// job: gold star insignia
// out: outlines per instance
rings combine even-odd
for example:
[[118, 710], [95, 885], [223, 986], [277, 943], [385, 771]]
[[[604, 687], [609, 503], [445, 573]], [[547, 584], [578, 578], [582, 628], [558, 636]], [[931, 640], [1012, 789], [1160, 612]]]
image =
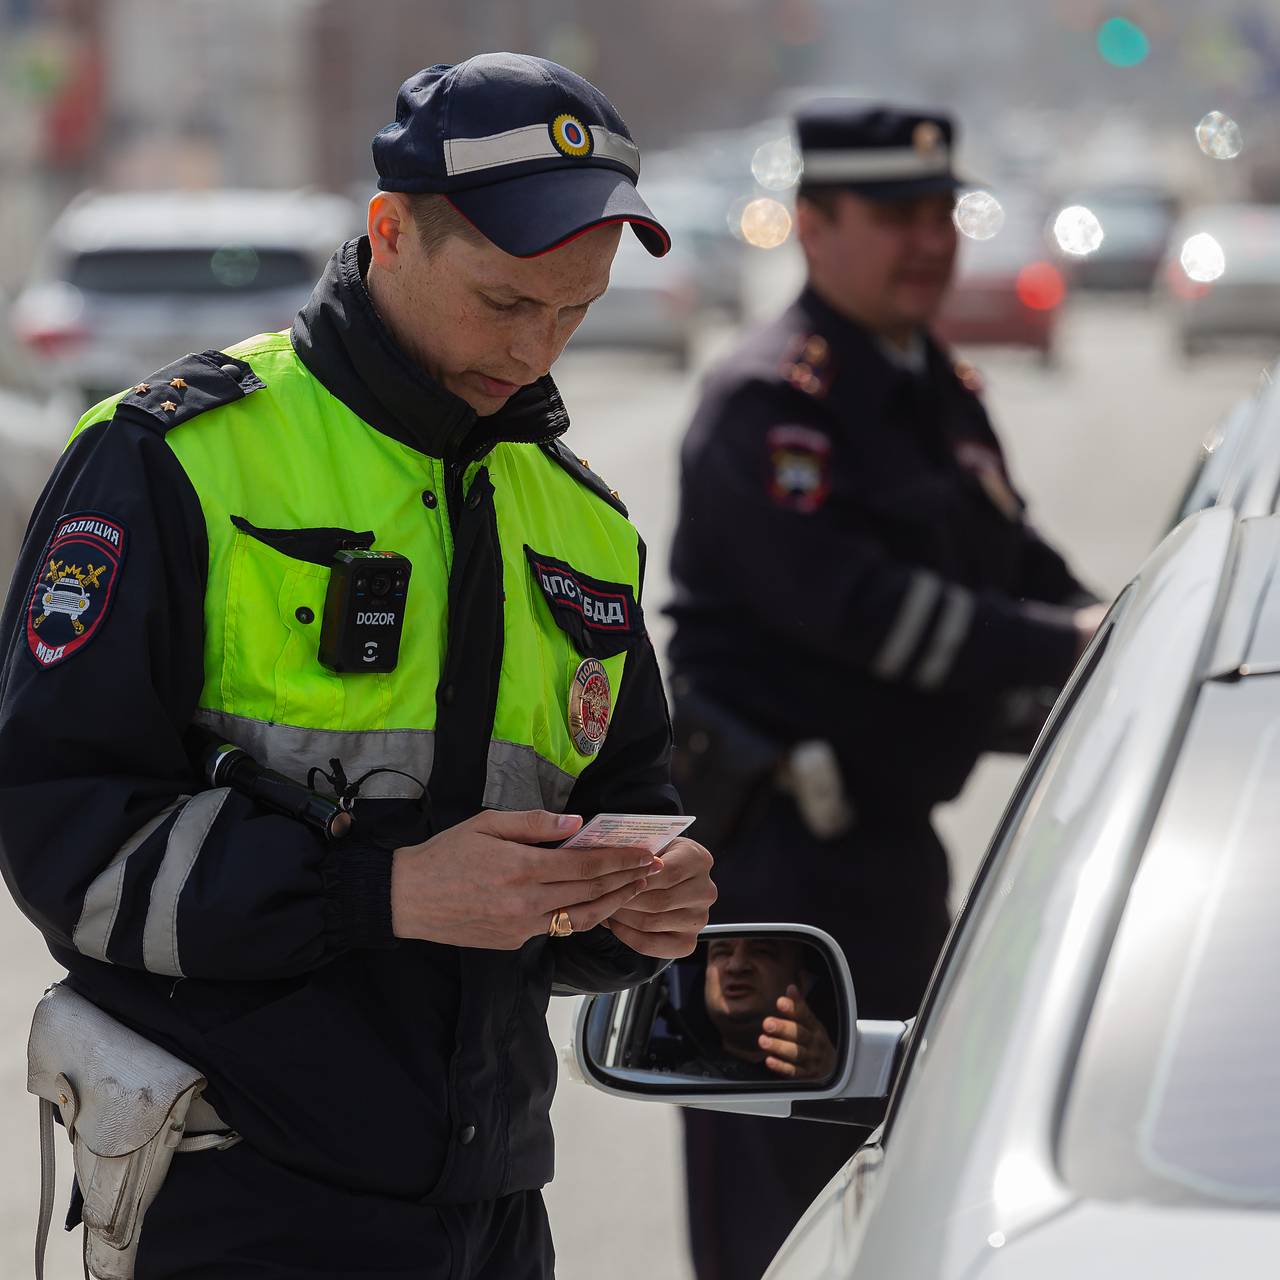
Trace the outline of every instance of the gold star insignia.
[[149, 383], [143, 382], [136, 385], [133, 389], [133, 393], [139, 395], [144, 395], [150, 392], [151, 388]]
[[174, 401], [166, 400], [160, 406], [164, 412], [175, 413], [178, 406]]
[[578, 460], [582, 466], [586, 469], [590, 470], [589, 462], [584, 458], [580, 457]]
[[183, 390], [187, 389], [188, 384], [182, 377], [176, 377], [170, 380], [169, 385], [172, 389]]

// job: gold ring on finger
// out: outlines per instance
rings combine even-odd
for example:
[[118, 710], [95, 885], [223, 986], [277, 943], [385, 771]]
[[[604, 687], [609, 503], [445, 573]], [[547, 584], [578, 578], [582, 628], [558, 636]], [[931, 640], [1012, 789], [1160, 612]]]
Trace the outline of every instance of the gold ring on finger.
[[569, 914], [566, 910], [559, 910], [553, 914], [548, 929], [548, 936], [555, 938], [563, 938], [572, 935], [574, 930]]

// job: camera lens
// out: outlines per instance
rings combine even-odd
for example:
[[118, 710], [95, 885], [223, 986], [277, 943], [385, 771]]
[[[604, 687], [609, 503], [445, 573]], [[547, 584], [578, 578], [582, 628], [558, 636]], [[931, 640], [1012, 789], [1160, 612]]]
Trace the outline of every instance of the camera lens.
[[384, 596], [389, 592], [391, 585], [391, 580], [388, 574], [379, 572], [372, 575], [369, 588], [372, 595], [377, 596]]

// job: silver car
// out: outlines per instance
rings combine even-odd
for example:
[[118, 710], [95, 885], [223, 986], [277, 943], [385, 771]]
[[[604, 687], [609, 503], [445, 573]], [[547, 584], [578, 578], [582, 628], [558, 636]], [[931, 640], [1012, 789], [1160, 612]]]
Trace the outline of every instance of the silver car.
[[[612, 1045], [598, 1034], [621, 997], [597, 997], [585, 1010], [576, 1044], [583, 1074], [600, 1088], [727, 1109], [875, 1123], [868, 1141], [817, 1198], [774, 1261], [766, 1280], [1023, 1280], [1129, 1280], [1135, 1276], [1273, 1277], [1280, 1246], [1280, 860], [1275, 853], [1280, 807], [1280, 516], [1245, 518], [1221, 504], [1199, 512], [1172, 532], [1119, 597], [1059, 701], [1026, 767], [947, 943], [919, 1016], [911, 1025], [827, 1020], [834, 1051], [822, 1080], [689, 1087], [688, 1076], [606, 1065]], [[875, 1084], [893, 1045], [891, 1089]], [[857, 972], [844, 999], [856, 1009]]]
[[28, 379], [41, 389], [67, 391], [83, 408], [154, 371], [185, 352], [221, 348], [250, 335], [288, 327], [336, 246], [359, 230], [359, 212], [349, 200], [331, 195], [246, 190], [87, 194], [76, 199], [55, 221], [29, 284], [14, 302], [9, 319], [28, 362]]

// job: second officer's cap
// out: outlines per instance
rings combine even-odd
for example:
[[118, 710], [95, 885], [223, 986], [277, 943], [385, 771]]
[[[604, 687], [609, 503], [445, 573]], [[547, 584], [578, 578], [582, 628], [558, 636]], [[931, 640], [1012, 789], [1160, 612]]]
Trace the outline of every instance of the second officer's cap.
[[371, 145], [382, 191], [443, 194], [486, 238], [511, 255], [528, 258], [552, 250], [597, 226], [627, 222], [650, 253], [660, 257], [670, 248], [670, 238], [636, 190], [641, 158], [627, 127], [608, 99], [588, 81], [556, 63], [528, 55], [492, 52], [453, 65], [439, 64], [412, 75], [398, 90], [395, 121], [379, 131]]
[[803, 185], [810, 187], [840, 187], [871, 198], [899, 200], [954, 190], [965, 184], [952, 170], [952, 153], [956, 132], [952, 119], [944, 113], [902, 109], [852, 100], [830, 99], [812, 103], [797, 112], [796, 124], [803, 164]]

